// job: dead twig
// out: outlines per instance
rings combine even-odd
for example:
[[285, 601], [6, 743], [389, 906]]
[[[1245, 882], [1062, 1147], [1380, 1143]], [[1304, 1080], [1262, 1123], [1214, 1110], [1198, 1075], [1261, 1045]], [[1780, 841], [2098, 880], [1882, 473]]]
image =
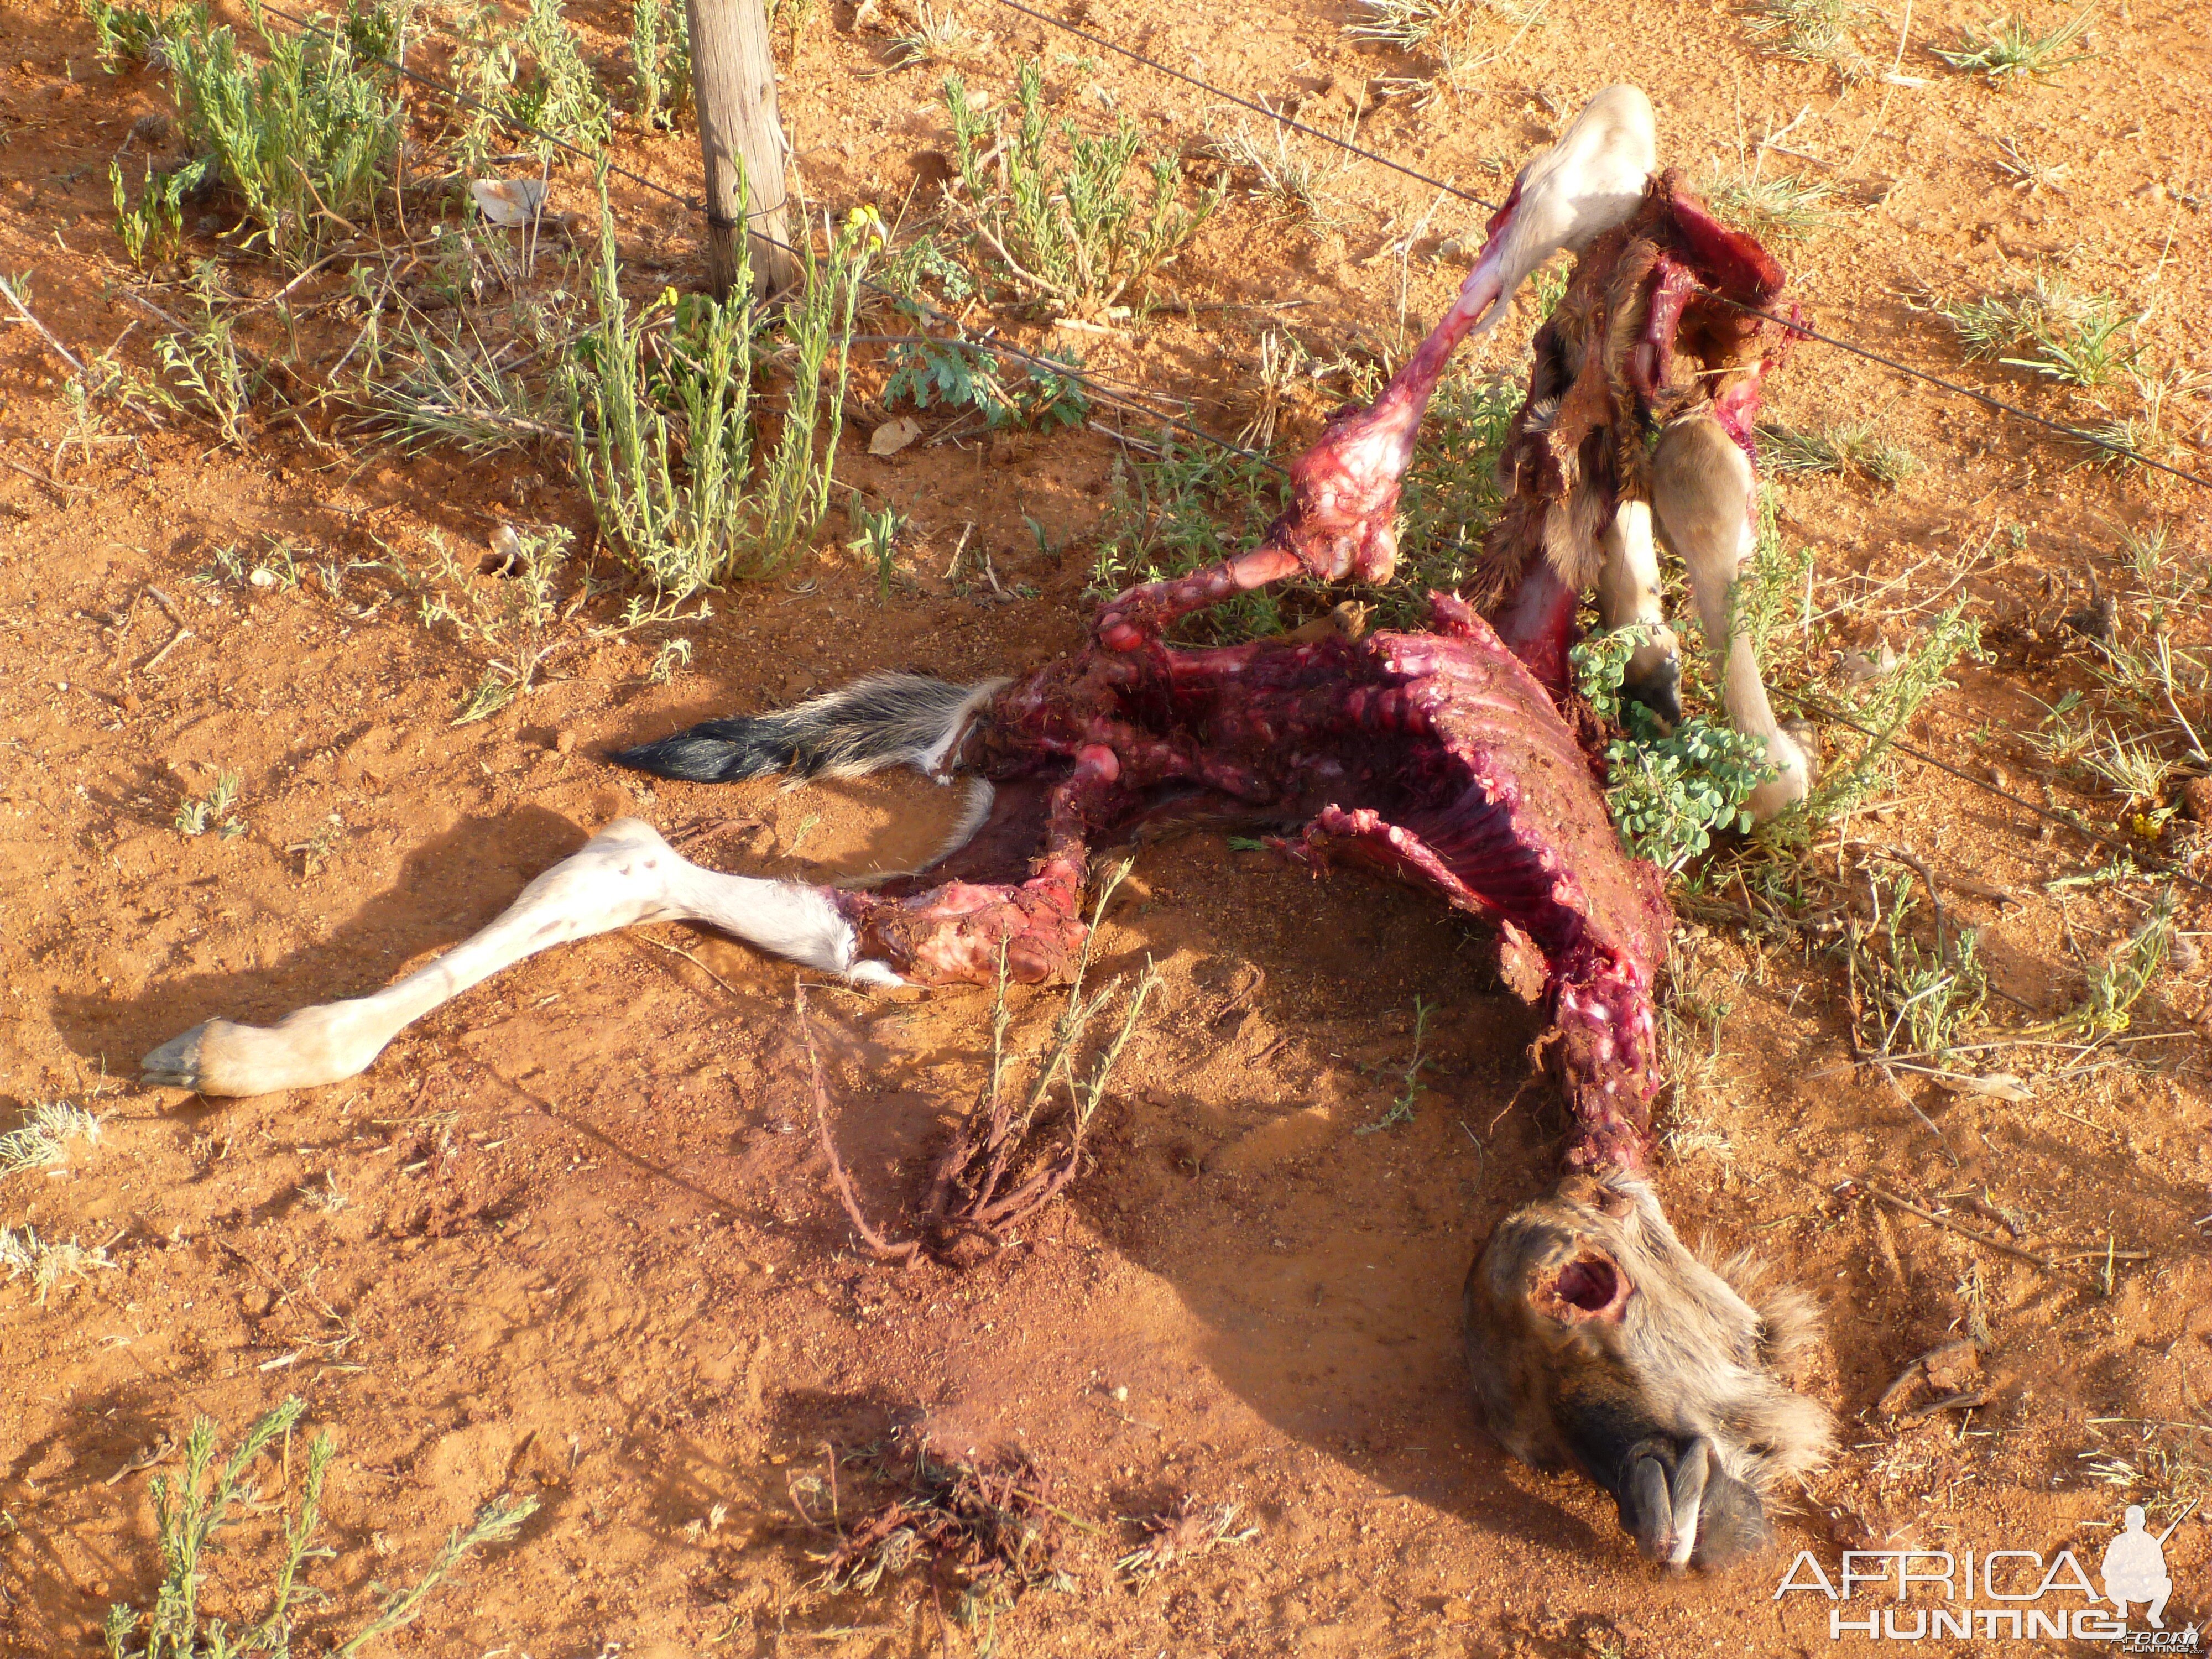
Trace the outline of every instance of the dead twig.
[[1891, 1192], [1872, 1180], [1861, 1182], [1874, 1198], [1953, 1231], [1990, 1249], [2027, 1261], [2057, 1277], [2077, 1284], [2087, 1283], [2065, 1270], [2057, 1261], [2000, 1239], [1989, 1237], [1958, 1221], [1923, 1206]]
[[795, 1016], [806, 1051], [818, 1139], [827, 1164], [832, 1186], [854, 1228], [871, 1251], [882, 1260], [903, 1261], [915, 1259], [922, 1246], [918, 1239], [892, 1243], [867, 1221], [829, 1127], [828, 1099], [811, 1029], [806, 1017], [804, 984], [797, 991]]
[[85, 365], [61, 341], [52, 331], [30, 311], [12, 282], [0, 281], [0, 296], [4, 296], [21, 322], [33, 329], [52, 349], [81, 378], [87, 374]]

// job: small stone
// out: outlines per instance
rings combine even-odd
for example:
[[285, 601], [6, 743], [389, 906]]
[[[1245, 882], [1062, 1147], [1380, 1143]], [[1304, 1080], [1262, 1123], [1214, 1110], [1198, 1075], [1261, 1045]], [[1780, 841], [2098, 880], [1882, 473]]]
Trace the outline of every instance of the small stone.
[[576, 745], [576, 735], [573, 730], [564, 729], [556, 735], [553, 746], [557, 752], [564, 755], [573, 752]]
[[2193, 777], [2184, 782], [2181, 790], [2182, 805], [2187, 817], [2197, 823], [2212, 823], [2212, 777]]
[[142, 708], [142, 701], [135, 692], [126, 692], [120, 697], [118, 705], [122, 712], [127, 714], [135, 714], [140, 712]]

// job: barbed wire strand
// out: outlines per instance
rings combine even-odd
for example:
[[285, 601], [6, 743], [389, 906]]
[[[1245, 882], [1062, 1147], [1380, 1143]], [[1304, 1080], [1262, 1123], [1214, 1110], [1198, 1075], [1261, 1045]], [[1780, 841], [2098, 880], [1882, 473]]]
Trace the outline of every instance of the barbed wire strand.
[[[1058, 378], [1078, 380], [1108, 405], [1138, 414], [1283, 475], [1288, 469], [1270, 457], [1217, 435], [1125, 394], [1110, 390], [1066, 362], [996, 340], [980, 340], [958, 334], [945, 337], [917, 336], [917, 341], [1016, 361], [1040, 368]], [[696, 213], [707, 213], [706, 203], [608, 161], [602, 155], [525, 122], [434, 78], [407, 68], [393, 59], [364, 52], [362, 56], [462, 106], [489, 115], [513, 131], [532, 136]], [[927, 301], [863, 277], [859, 285], [897, 303], [911, 306], [940, 325], [957, 329], [962, 325]], [[336, 39], [335, 31], [264, 1], [261, 9], [307, 32]], [[804, 251], [756, 229], [747, 229], [746, 235], [799, 258]], [[777, 210], [772, 208], [755, 210], [746, 217]]]
[[[2211, 490], [2212, 478], [2172, 465], [2085, 428], [2068, 425], [1847, 341], [1787, 320], [1722, 295], [1715, 295], [1736, 309], [1790, 326], [1794, 332], [1978, 402], [1989, 409], [2013, 416], [2110, 453], [2155, 469]], [[1158, 60], [1015, 0], [993, 0], [997, 4], [1134, 61], [1160, 73], [1328, 143], [1352, 155], [1399, 173], [1479, 207], [1495, 211], [1495, 205], [1486, 199], [1369, 149], [1297, 121], [1261, 103], [1243, 99]]]
[[[2087, 441], [2212, 489], [2212, 481], [2156, 462], [2126, 447], [2100, 441], [2094, 434], [2055, 422], [1971, 389], [1897, 362], [1851, 343], [1814, 332], [1801, 325], [1740, 304], [1738, 307], [1820, 341], [1976, 400], [1987, 406]], [[705, 204], [641, 175], [605, 161], [602, 156], [514, 118], [447, 85], [388, 58], [375, 60], [410, 81], [458, 103], [491, 116], [514, 131], [526, 132], [695, 211], [705, 211]], [[944, 339], [924, 336], [932, 342], [1014, 357], [1090, 386], [1110, 404], [1151, 416], [1181, 431], [1281, 471], [1285, 469], [1269, 458], [1113, 393], [1058, 361], [1032, 354], [1000, 342], [974, 341], [957, 336]], [[2136, 848], [2088, 826], [2079, 817], [2039, 805], [1892, 736], [1887, 741], [1901, 753], [2107, 848], [2133, 856]], [[1483, 207], [1490, 204], [1298, 124], [1260, 106], [1245, 103], [1155, 61], [1010, 0], [995, 2], [1109, 48], [1170, 75], [1417, 178]], [[1822, 701], [1778, 686], [1774, 690], [1809, 713], [1849, 727], [1871, 739], [1881, 740], [1883, 735]], [[957, 327], [958, 323], [924, 301], [862, 278], [863, 285], [896, 301], [912, 304], [944, 325]], [[263, 9], [304, 30], [334, 37], [332, 31], [263, 0]], [[2212, 884], [2184, 869], [2170, 868], [2158, 872], [2211, 893]], [[747, 233], [796, 256], [800, 251], [757, 232]]]
[[1351, 155], [1494, 212], [1497, 205], [1447, 182], [1298, 120], [1265, 104], [1237, 95], [1136, 51], [1013, 0], [995, 0], [995, 3], [1069, 33], [1092, 45], [1128, 58], [1224, 101], [1269, 118], [1291, 130], [1312, 137]]

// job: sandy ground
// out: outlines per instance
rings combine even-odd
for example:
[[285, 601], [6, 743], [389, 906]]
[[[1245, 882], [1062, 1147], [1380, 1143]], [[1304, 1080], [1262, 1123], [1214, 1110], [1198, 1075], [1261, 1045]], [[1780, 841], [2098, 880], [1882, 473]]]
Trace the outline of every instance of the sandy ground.
[[[0, 1652], [84, 1653], [112, 1601], [144, 1601], [157, 1577], [147, 1458], [206, 1413], [234, 1429], [289, 1394], [337, 1436], [326, 1516], [346, 1629], [482, 1501], [535, 1494], [543, 1505], [513, 1543], [432, 1603], [392, 1650], [413, 1655], [912, 1654], [994, 1639], [1003, 1653], [1680, 1655], [1827, 1651], [1826, 1603], [1772, 1589], [1792, 1554], [1873, 1548], [2063, 1548], [2094, 1561], [2125, 1502], [2191, 1517], [2205, 1480], [2212, 1271], [2194, 1222], [2212, 1206], [2203, 969], [2176, 969], [2138, 1009], [2126, 1043], [2070, 1076], [2037, 1049], [2032, 1100], [1954, 1093], [1854, 1067], [1838, 962], [1686, 923], [1675, 972], [1717, 1019], [1678, 1060], [1656, 1182], [1685, 1235], [1758, 1246], [1829, 1322], [1808, 1386], [1844, 1423], [1842, 1455], [1793, 1497], [1771, 1557], [1728, 1578], [1665, 1577], [1626, 1547], [1586, 1485], [1531, 1474], [1476, 1429], [1458, 1352], [1457, 1285], [1479, 1239], [1552, 1170], [1564, 1126], [1528, 1080], [1528, 1017], [1497, 989], [1481, 939], [1432, 903], [1348, 875], [1322, 882], [1200, 835], [1146, 851], [1103, 927], [1099, 965], [1127, 975], [1149, 956], [1165, 975], [1115, 1085], [1095, 1165], [1018, 1243], [969, 1272], [873, 1263], [826, 1188], [794, 1036], [792, 971], [695, 930], [606, 938], [540, 957], [410, 1029], [355, 1082], [228, 1103], [138, 1089], [137, 1056], [204, 1017], [272, 1018], [425, 961], [499, 910], [522, 883], [626, 811], [693, 832], [722, 868], [846, 874], [928, 844], [946, 799], [920, 784], [649, 788], [593, 757], [689, 720], [788, 701], [875, 666], [1003, 671], [1075, 641], [1115, 446], [1079, 430], [861, 454], [860, 408], [840, 474], [915, 522], [908, 581], [887, 606], [848, 553], [721, 597], [667, 684], [653, 684], [654, 636], [579, 641], [546, 684], [490, 720], [449, 726], [481, 665], [372, 579], [258, 588], [226, 577], [215, 553], [289, 537], [306, 563], [534, 518], [583, 526], [559, 457], [410, 456], [272, 419], [242, 451], [189, 422], [63, 448], [64, 369], [27, 327], [0, 333], [0, 1126], [34, 1101], [82, 1103], [103, 1116], [63, 1168], [0, 1177], [0, 1224], [104, 1249], [109, 1264], [37, 1300], [0, 1287]], [[2189, 329], [2212, 301], [2204, 90], [2212, 58], [2191, 7], [2138, 3], [2097, 14], [2091, 62], [2006, 93], [1944, 70], [1928, 52], [1982, 9], [1953, 0], [1914, 9], [1902, 67], [1925, 83], [1838, 88], [1826, 70], [1757, 52], [1730, 10], [1593, 0], [1528, 30], [1481, 76], [1483, 89], [1383, 100], [1362, 140], [1477, 190], [1555, 131], [1559, 112], [1632, 75], [1652, 94], [1665, 155], [1695, 169], [1805, 112], [1786, 140], [1849, 210], [1784, 251], [1816, 321], [2078, 419], [2079, 405], [1958, 349], [1916, 296], [1978, 292], [2036, 261], [2153, 308], [2140, 332], [2166, 359], [2202, 362]], [[1808, 348], [1777, 384], [1772, 410], [1799, 427], [1875, 418], [1927, 468], [1893, 490], [1861, 481], [1787, 487], [1785, 535], [1817, 550], [1818, 604], [1841, 615], [1804, 648], [1905, 643], [1957, 580], [1993, 653], [1911, 734], [2017, 791], [2112, 819], [2113, 803], [2055, 778], [2025, 742], [2046, 703], [2092, 683], [2055, 623], [2095, 581], [2148, 639], [2149, 601], [2117, 527], [2166, 520], [2182, 600], [2166, 625], [2202, 641], [2208, 500], [2140, 474], [2078, 471], [2055, 442], [1838, 353]], [[1084, 336], [1093, 368], [1194, 404], [1194, 419], [1235, 431], [1251, 403], [1261, 318], [1323, 356], [1397, 338], [1403, 239], [1431, 192], [1370, 167], [1346, 175], [1342, 222], [1325, 231], [1237, 198], [1176, 267], [1182, 297], [1297, 309], [1164, 317], [1123, 337]], [[921, 1582], [811, 1595], [828, 1462], [921, 1424], [942, 1449], [1027, 1452], [1092, 1531], [1069, 1528], [1070, 1590], [1026, 1595], [993, 1629], [943, 1636]], [[136, 316], [107, 204], [106, 164], [134, 118], [163, 106], [144, 71], [104, 76], [69, 9], [9, 0], [0, 67], [0, 270], [27, 272], [41, 319], [95, 352]], [[2000, 798], [1913, 765], [1845, 837], [1927, 862], [2017, 1025], [2078, 1003], [2086, 970], [2141, 920], [2146, 883], [2046, 888], [2108, 856]], [[988, 993], [812, 999], [847, 1155], [878, 1216], [909, 1200], [927, 1154], [988, 1067]], [[884, 73], [882, 27], [817, 8], [780, 43], [795, 151], [822, 204], [917, 210], [944, 176], [933, 75]], [[1190, 8], [1100, 0], [1088, 25], [1240, 92], [1334, 125], [1407, 60], [1345, 38], [1345, 8], [1267, 0], [1224, 20]], [[1161, 143], [1193, 144], [1229, 119], [1188, 89], [1125, 64], [1070, 64], [1035, 24], [972, 4], [997, 41], [970, 82], [1036, 57], [1071, 104], [1095, 84]], [[1259, 1534], [1134, 1586], [1111, 1564], [1177, 1498], [1238, 1505]], [[1914, 1356], [1964, 1331], [1978, 1309], [1992, 1340], [1978, 1407], [1892, 1418], [1875, 1403]], [[640, 281], [691, 280], [692, 227], [652, 198], [617, 193], [625, 251]], [[1402, 266], [1406, 315], [1437, 311], [1464, 267], [1440, 242], [1480, 229], [1463, 204], [1437, 209]], [[2212, 1610], [2212, 1531], [2186, 1518], [2168, 1544], [2174, 1626]], [[1996, 1237], [2084, 1255], [2060, 1273], [1886, 1210], [1869, 1180]], [[242, 777], [243, 835], [185, 839], [171, 826], [221, 769]], [[938, 579], [967, 525], [1011, 597]], [[1432, 1007], [1414, 1121], [1376, 1134]], [[2062, 190], [2009, 188], [1996, 143], [2068, 167]], [[630, 163], [676, 184], [689, 137], [623, 140]], [[1016, 993], [1015, 1044], [1033, 1054], [1060, 994]], [[266, 1516], [234, 1533], [217, 1588], [267, 1540]], [[611, 55], [627, 9], [573, 13]], [[866, 1462], [844, 1464], [842, 1502], [880, 1494]], [[1320, 392], [1285, 420], [1286, 448], [1327, 406]]]

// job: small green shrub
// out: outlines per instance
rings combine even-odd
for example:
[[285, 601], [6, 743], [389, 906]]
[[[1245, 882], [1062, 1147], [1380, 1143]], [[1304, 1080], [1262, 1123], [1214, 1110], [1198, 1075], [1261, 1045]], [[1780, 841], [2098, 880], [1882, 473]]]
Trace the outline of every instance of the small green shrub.
[[1626, 732], [1607, 749], [1607, 804], [1626, 848], [1672, 874], [1710, 848], [1714, 832], [1732, 827], [1746, 832], [1753, 826], [1743, 804], [1771, 774], [1763, 742], [1701, 716], [1686, 719], [1668, 732], [1641, 704], [1623, 698], [1620, 691], [1630, 659], [1650, 635], [1644, 627], [1627, 627], [1592, 635], [1569, 653], [1578, 688], [1603, 719], [1622, 725]]
[[[1084, 424], [1091, 407], [1079, 377], [1080, 358], [1045, 351], [1036, 355], [1069, 371], [1063, 374], [1044, 362], [1004, 362], [988, 351], [924, 338], [894, 347], [891, 356], [893, 369], [884, 387], [884, 403], [907, 402], [915, 408], [974, 409], [981, 413], [988, 428], [1027, 427], [1044, 431]], [[1009, 382], [1007, 370], [1019, 369], [1019, 377]]]
[[[238, 1659], [255, 1652], [290, 1659], [302, 1612], [329, 1597], [304, 1582], [308, 1563], [335, 1559], [337, 1552], [318, 1542], [323, 1490], [335, 1448], [331, 1435], [319, 1432], [307, 1446], [295, 1504], [285, 1489], [289, 1456], [279, 1464], [273, 1501], [251, 1475], [258, 1463], [278, 1449], [289, 1454], [291, 1432], [305, 1413], [304, 1403], [295, 1396], [257, 1420], [218, 1468], [219, 1426], [206, 1417], [197, 1419], [185, 1440], [183, 1468], [176, 1478], [159, 1474], [150, 1481], [162, 1574], [151, 1609], [112, 1605], [102, 1632], [108, 1659]], [[466, 1528], [457, 1528], [413, 1587], [382, 1591], [382, 1606], [361, 1629], [334, 1649], [320, 1642], [315, 1650], [349, 1659], [371, 1644], [416, 1621], [436, 1589], [483, 1547], [511, 1541], [538, 1500], [501, 1498], [486, 1504]], [[274, 1510], [276, 1532], [262, 1547], [269, 1559], [258, 1563], [266, 1588], [250, 1600], [265, 1610], [226, 1620], [202, 1610], [208, 1560], [217, 1553], [217, 1534], [232, 1534], [231, 1554], [242, 1553], [238, 1534], [251, 1530], [250, 1518]]]
[[679, 118], [690, 110], [693, 92], [687, 8], [682, 0], [635, 0], [631, 44], [633, 88], [637, 118], [647, 129], [674, 129]]
[[271, 253], [289, 263], [304, 263], [316, 247], [365, 223], [398, 151], [401, 111], [387, 72], [365, 58], [356, 40], [378, 33], [380, 12], [357, 6], [340, 28], [283, 33], [269, 27], [256, 0], [247, 0], [246, 13], [269, 55], [258, 62], [244, 50], [229, 26], [208, 27], [204, 11], [179, 8], [163, 17], [156, 49], [168, 64], [186, 137], [197, 151], [211, 157], [223, 183], [238, 194]]
[[[603, 206], [601, 256], [592, 279], [598, 321], [579, 343], [570, 374], [570, 401], [575, 462], [611, 546], [659, 595], [678, 600], [729, 580], [764, 575], [781, 567], [819, 527], [827, 511], [848, 377], [856, 291], [882, 228], [872, 213], [853, 214], [824, 256], [807, 249], [802, 291], [783, 313], [781, 350], [751, 291], [749, 263], [744, 259], [729, 302], [666, 292], [634, 316], [621, 295], [612, 220]], [[757, 381], [770, 360], [787, 368], [792, 382], [773, 443], [764, 441]]]
[[[1137, 123], [1123, 115], [1110, 135], [1085, 139], [1071, 120], [1052, 124], [1047, 118], [1041, 72], [1033, 60], [1020, 68], [1013, 129], [1007, 132], [999, 113], [978, 110], [957, 73], [946, 76], [943, 91], [952, 120], [957, 189], [947, 192], [947, 207], [994, 261], [1000, 278], [1029, 298], [1065, 305], [1108, 307], [1145, 283], [1186, 244], [1223, 199], [1225, 184], [1201, 192], [1194, 207], [1182, 205], [1185, 172], [1178, 160], [1158, 157], [1141, 166], [1150, 187], [1124, 188], [1143, 143]], [[1050, 152], [1064, 149], [1064, 162]]]

